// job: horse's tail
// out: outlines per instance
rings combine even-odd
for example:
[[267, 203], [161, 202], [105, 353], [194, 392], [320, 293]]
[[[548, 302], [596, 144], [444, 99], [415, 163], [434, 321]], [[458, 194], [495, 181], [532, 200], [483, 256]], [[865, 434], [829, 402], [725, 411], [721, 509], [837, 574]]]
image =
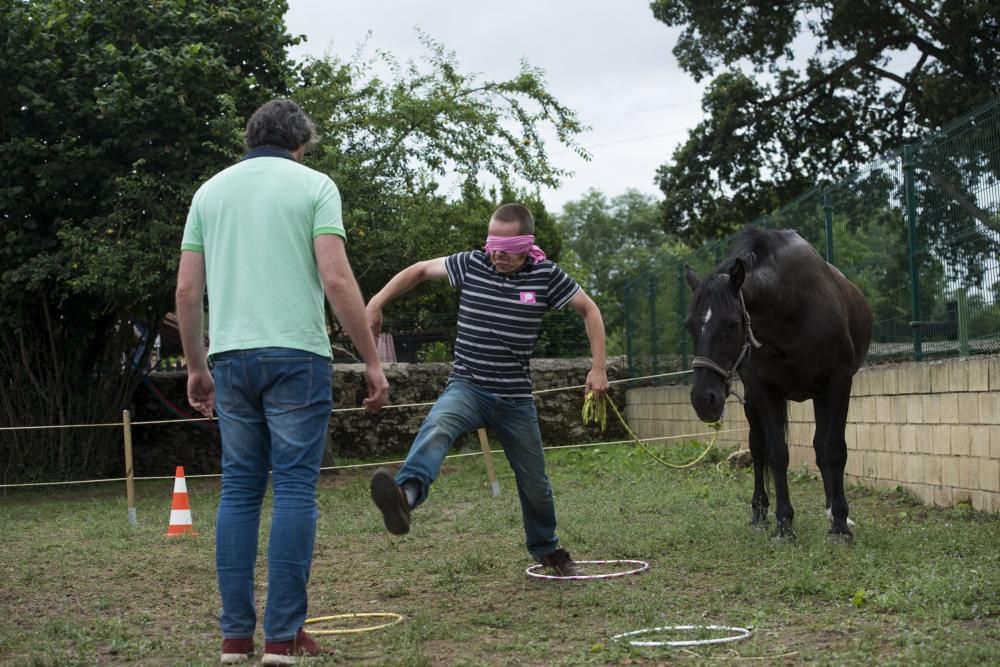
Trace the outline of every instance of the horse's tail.
[[781, 408], [780, 406], [783, 428], [784, 440], [787, 446], [788, 439], [789, 423], [788, 412], [789, 414], [789, 402], [787, 399], [781, 401]]
[[[765, 446], [762, 453], [763, 457], [762, 465], [763, 469], [763, 482], [767, 493], [773, 497], [774, 495], [774, 487], [772, 483], [770, 467], [769, 447]], [[788, 401], [781, 401], [781, 415], [783, 427], [784, 438], [787, 448], [789, 419], [788, 418]]]

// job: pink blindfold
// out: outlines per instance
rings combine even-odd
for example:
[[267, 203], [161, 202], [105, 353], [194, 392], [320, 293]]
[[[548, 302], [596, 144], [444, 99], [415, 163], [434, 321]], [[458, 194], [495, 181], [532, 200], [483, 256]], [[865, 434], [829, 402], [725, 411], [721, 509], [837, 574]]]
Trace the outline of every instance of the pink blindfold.
[[535, 237], [532, 235], [522, 235], [520, 236], [488, 236], [486, 241], [485, 248], [486, 252], [493, 252], [498, 251], [513, 254], [527, 253], [530, 258], [535, 262], [540, 262], [546, 258], [544, 251], [534, 243]]

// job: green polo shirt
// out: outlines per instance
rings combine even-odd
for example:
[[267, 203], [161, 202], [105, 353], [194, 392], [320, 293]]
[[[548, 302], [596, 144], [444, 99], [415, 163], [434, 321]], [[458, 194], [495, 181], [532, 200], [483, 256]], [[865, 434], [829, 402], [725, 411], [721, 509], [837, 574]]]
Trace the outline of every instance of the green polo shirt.
[[[201, 186], [193, 198], [180, 248], [205, 254], [209, 311], [209, 355], [231, 350], [278, 347], [304, 350], [330, 358], [331, 352], [324, 313], [324, 292], [314, 255], [313, 238], [323, 234], [345, 235], [339, 191], [330, 178], [291, 159], [274, 156], [253, 157], [252, 151], [248, 158], [220, 172]], [[276, 155], [277, 151], [265, 149], [265, 154]]]

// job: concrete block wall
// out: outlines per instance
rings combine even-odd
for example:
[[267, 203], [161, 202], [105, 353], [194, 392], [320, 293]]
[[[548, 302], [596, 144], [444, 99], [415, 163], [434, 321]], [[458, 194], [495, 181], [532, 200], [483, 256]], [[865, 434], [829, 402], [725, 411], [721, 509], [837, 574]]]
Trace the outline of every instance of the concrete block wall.
[[[848, 454], [847, 481], [885, 488], [901, 486], [926, 503], [948, 506], [966, 501], [981, 511], [1000, 512], [1000, 355], [863, 367], [855, 376], [846, 432]], [[702, 432], [706, 430], [690, 407], [688, 386], [673, 386], [629, 390], [627, 415], [634, 430], [641, 438]], [[791, 466], [816, 470], [812, 441], [814, 426], [812, 402], [790, 403], [788, 437]], [[730, 398], [719, 442], [747, 447], [747, 425], [740, 404]]]
[[[699, 419], [691, 406], [689, 397], [690, 385], [672, 385], [627, 390], [625, 415], [630, 426], [639, 438], [665, 437], [664, 443], [676, 439], [707, 439], [713, 432]], [[717, 442], [721, 445], [748, 448], [748, 429], [742, 406], [731, 396], [727, 402]]]

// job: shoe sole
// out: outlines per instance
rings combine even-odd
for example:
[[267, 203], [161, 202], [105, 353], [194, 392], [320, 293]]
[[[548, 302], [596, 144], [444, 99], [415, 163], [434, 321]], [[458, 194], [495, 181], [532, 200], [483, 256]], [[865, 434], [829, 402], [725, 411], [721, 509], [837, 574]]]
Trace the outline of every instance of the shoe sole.
[[388, 473], [376, 472], [371, 479], [370, 488], [372, 500], [382, 513], [385, 525], [389, 532], [396, 535], [402, 535], [409, 532], [409, 523], [401, 511], [399, 505], [400, 500], [398, 488], [393, 478]]
[[305, 663], [322, 655], [322, 650], [314, 654], [308, 653], [284, 654], [264, 653], [260, 664], [263, 666], [284, 665], [292, 665]]

